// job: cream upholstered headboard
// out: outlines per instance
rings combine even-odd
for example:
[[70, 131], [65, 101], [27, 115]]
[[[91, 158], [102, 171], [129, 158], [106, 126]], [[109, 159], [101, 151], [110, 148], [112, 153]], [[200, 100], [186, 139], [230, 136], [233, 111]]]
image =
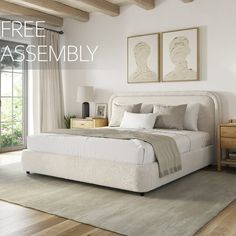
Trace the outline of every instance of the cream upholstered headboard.
[[110, 99], [108, 107], [108, 116], [110, 120], [112, 112], [112, 106], [114, 103], [125, 104], [141, 103], [146, 104], [163, 104], [174, 105], [194, 103], [199, 103], [200, 107], [198, 123], [198, 127], [200, 131], [204, 131], [209, 133], [212, 138], [212, 143], [214, 143], [216, 133], [216, 129], [221, 120], [221, 107], [219, 98], [216, 93], [207, 91], [180, 91], [176, 92], [170, 91], [172, 92], [154, 92], [146, 93], [148, 92], [140, 93], [129, 93], [113, 95]]

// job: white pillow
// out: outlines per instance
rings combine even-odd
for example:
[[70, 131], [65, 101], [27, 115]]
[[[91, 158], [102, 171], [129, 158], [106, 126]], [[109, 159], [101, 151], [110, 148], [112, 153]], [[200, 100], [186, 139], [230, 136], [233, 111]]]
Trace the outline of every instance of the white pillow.
[[125, 111], [136, 113], [139, 113], [141, 108], [142, 103], [136, 104], [120, 104], [114, 103], [112, 107], [112, 114], [109, 125], [111, 127], [119, 127], [121, 123]]
[[187, 130], [198, 131], [198, 119], [200, 104], [196, 103], [197, 104], [188, 104], [185, 115], [184, 124], [184, 129]]
[[151, 129], [154, 127], [155, 121], [156, 123], [157, 114], [152, 113], [144, 114], [139, 114], [127, 112], [125, 111], [120, 127], [123, 128], [127, 128], [144, 129]]

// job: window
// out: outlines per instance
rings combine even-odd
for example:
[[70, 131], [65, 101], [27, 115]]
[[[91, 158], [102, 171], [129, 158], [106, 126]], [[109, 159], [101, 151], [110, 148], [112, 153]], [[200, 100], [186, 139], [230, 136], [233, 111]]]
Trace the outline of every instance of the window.
[[[26, 61], [21, 62], [17, 62], [16, 59], [20, 59], [19, 57], [23, 55], [26, 56], [25, 45], [21, 46], [21, 51], [22, 55], [16, 52], [15, 48], [19, 43], [8, 41], [0, 40], [0, 98], [1, 102], [0, 113], [0, 152], [10, 151], [22, 149], [26, 146], [27, 124], [27, 65]], [[12, 57], [8, 56], [11, 54], [3, 54], [7, 46], [11, 52]]]

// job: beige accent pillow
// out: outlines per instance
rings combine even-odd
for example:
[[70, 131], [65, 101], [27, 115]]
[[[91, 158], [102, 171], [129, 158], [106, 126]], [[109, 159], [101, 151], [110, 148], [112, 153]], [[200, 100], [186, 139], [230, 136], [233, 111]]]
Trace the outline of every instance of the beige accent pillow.
[[140, 113], [140, 111], [142, 103], [136, 104], [120, 104], [114, 103], [112, 107], [112, 115], [109, 124], [110, 127], [119, 127], [123, 118], [125, 111], [135, 113]]
[[141, 108], [140, 113], [153, 113], [153, 104], [142, 104]]
[[187, 104], [183, 104], [183, 105], [174, 106], [162, 105], [154, 105], [153, 113], [157, 113], [158, 114], [156, 123], [155, 124], [154, 128], [159, 128], [174, 129], [183, 130], [184, 126], [184, 121]]

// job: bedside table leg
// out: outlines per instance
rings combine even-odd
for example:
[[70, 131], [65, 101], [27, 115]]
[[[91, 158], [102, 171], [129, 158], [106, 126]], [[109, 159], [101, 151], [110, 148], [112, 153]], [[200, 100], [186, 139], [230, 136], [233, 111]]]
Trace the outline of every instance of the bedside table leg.
[[222, 154], [222, 150], [220, 149], [219, 148], [218, 152], [217, 156], [218, 154], [217, 163], [217, 170], [220, 171], [221, 171], [221, 164]]
[[220, 171], [221, 171], [221, 163], [222, 155], [221, 142], [221, 138], [220, 136], [221, 132], [221, 128], [219, 125], [218, 129], [217, 138], [217, 170]]
[[219, 163], [218, 162], [217, 171], [221, 171], [221, 164]]

